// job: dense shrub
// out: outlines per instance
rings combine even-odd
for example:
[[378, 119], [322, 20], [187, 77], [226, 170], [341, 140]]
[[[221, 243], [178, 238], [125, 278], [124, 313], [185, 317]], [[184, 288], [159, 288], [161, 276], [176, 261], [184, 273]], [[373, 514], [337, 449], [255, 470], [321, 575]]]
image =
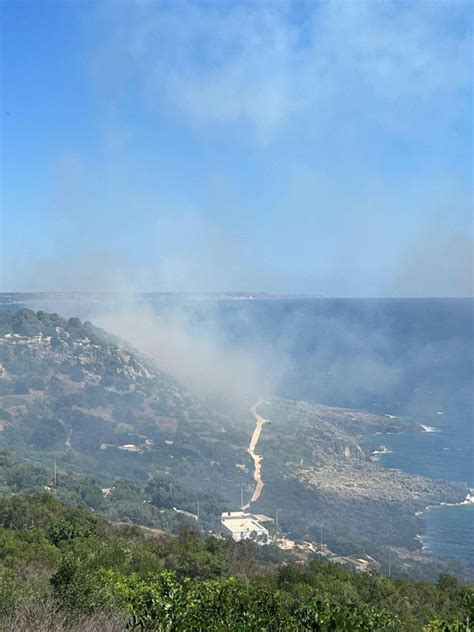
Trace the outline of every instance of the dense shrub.
[[[277, 566], [264, 560], [263, 548], [251, 542], [235, 543], [229, 540], [206, 537], [187, 527], [174, 537], [155, 531], [108, 524], [83, 509], [64, 506], [50, 495], [30, 496], [20, 494], [0, 501], [0, 616], [4, 630], [51, 630], [82, 629], [98, 630], [116, 629], [223, 632], [333, 630], [352, 632], [391, 630], [438, 632], [467, 632], [474, 616], [474, 589], [447, 575], [440, 576], [437, 585], [352, 573], [337, 565], [313, 561], [301, 566], [289, 564]], [[137, 489], [124, 481], [114, 491], [118, 499], [127, 500]], [[9, 456], [0, 452], [0, 465]], [[102, 627], [105, 621], [114, 622], [112, 627]]]

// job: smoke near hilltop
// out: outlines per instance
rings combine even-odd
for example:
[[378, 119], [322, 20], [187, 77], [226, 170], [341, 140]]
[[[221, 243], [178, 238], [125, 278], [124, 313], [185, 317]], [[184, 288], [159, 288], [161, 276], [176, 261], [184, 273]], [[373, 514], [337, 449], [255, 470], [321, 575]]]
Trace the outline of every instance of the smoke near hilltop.
[[[188, 303], [187, 308], [176, 306], [158, 311], [142, 300], [136, 299], [117, 305], [111, 309], [100, 310], [93, 318], [95, 324], [121, 337], [140, 351], [156, 360], [161, 369], [179, 380], [198, 395], [238, 404], [247, 403], [263, 395], [269, 396], [274, 393], [286, 370], [284, 354], [279, 353], [274, 365], [269, 366], [264, 360], [265, 351], [254, 337], [249, 345], [241, 344], [237, 346], [225, 340], [225, 333], [215, 316], [215, 301], [202, 301], [195, 304], [197, 311]], [[199, 312], [199, 321], [195, 316]]]

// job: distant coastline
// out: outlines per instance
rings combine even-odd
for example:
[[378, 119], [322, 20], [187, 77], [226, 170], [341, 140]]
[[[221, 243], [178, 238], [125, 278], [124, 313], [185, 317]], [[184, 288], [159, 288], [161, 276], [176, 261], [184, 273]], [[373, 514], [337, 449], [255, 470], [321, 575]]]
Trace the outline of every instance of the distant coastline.
[[154, 298], [179, 298], [233, 300], [315, 300], [338, 301], [377, 301], [381, 302], [400, 301], [410, 301], [417, 302], [426, 300], [435, 301], [453, 300], [458, 301], [473, 301], [474, 297], [458, 296], [434, 297], [388, 297], [362, 296], [358, 297], [344, 296], [330, 296], [314, 293], [281, 293], [241, 291], [204, 292], [194, 291], [173, 292], [163, 291], [128, 291], [112, 290], [90, 291], [75, 290], [71, 291], [55, 290], [43, 290], [41, 291], [8, 291], [0, 292], [0, 305], [6, 298], [8, 302], [17, 302], [20, 297], [23, 302], [29, 299], [48, 298], [61, 299], [70, 299], [85, 297], [89, 299], [101, 299], [113, 296], [119, 297], [130, 296], [135, 296], [147, 299]]
[[15, 302], [20, 298], [23, 300], [33, 298], [65, 298], [72, 299], [86, 296], [90, 299], [95, 299], [106, 298], [112, 296], [134, 296], [146, 298], [181, 298], [204, 299], [237, 300], [281, 300], [306, 299], [310, 300], [321, 299], [329, 299], [325, 296], [316, 294], [294, 294], [258, 292], [122, 292], [113, 291], [49, 291], [27, 292], [0, 292], [0, 299], [6, 299], [11, 298], [10, 302]]

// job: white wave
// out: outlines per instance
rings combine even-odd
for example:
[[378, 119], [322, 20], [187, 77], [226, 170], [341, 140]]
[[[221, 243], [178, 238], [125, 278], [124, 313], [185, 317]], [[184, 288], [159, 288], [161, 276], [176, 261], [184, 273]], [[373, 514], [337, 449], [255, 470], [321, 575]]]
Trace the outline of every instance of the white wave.
[[423, 552], [424, 551], [429, 550], [429, 544], [428, 544], [426, 536], [418, 534], [414, 537], [420, 542], [421, 546]]
[[435, 427], [429, 426], [422, 424], [420, 424], [420, 425], [424, 432], [430, 432], [428, 433], [435, 432], [441, 432], [441, 430], [440, 429]]
[[378, 449], [374, 449], [372, 452], [373, 455], [379, 454], [383, 454], [392, 453], [392, 450], [389, 449], [385, 446], [381, 445]]
[[[470, 489], [466, 496], [466, 497], [463, 501], [456, 503], [451, 503], [441, 502], [439, 506], [451, 506], [449, 507], [468, 505], [474, 505], [474, 489]], [[427, 507], [428, 510], [432, 507]]]
[[456, 506], [469, 505], [473, 504], [474, 506], [474, 490], [470, 490], [467, 494], [465, 499], [462, 501], [458, 503], [441, 503], [441, 505], [448, 506]]
[[387, 447], [382, 445], [377, 449], [372, 450], [371, 459], [373, 461], [379, 461], [381, 457], [381, 455], [392, 453], [392, 450], [388, 449]]

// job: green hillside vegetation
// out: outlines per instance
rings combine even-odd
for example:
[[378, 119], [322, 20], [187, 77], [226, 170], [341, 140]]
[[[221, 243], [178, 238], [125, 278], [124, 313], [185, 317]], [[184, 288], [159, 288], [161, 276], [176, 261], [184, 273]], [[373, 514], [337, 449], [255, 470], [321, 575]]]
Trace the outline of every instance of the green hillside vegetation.
[[[234, 509], [225, 498], [194, 489], [182, 481], [166, 476], [154, 476], [146, 484], [124, 479], [107, 479], [100, 481], [95, 477], [58, 469], [55, 484], [53, 467], [17, 459], [7, 450], [0, 451], [0, 493], [4, 496], [21, 493], [40, 494], [46, 491], [56, 499], [70, 506], [80, 506], [112, 522], [158, 529], [172, 534], [184, 527], [190, 527], [204, 534], [222, 532], [220, 517], [222, 512]], [[471, 576], [459, 562], [433, 559], [408, 565], [406, 559], [392, 550], [391, 559], [391, 574], [395, 577], [414, 580], [427, 580], [434, 584], [441, 573], [450, 573], [470, 582]], [[358, 540], [350, 540], [347, 536], [340, 536], [336, 533], [326, 533], [325, 540], [337, 555], [371, 556], [381, 561], [381, 572], [386, 575], [389, 571], [387, 550], [374, 543]], [[280, 561], [292, 556], [288, 553], [284, 554], [273, 545], [266, 547], [268, 555]], [[198, 500], [200, 509], [199, 522], [195, 520]], [[173, 508], [188, 512], [193, 515], [177, 512]], [[271, 532], [275, 528], [267, 524]], [[317, 532], [315, 540], [320, 538]]]
[[37, 495], [19, 494], [0, 500], [0, 612], [3, 630], [49, 629], [118, 630], [130, 629], [145, 630], [273, 631], [326, 630], [394, 630], [467, 631], [473, 616], [474, 588], [459, 583], [453, 576], [443, 575], [435, 586], [426, 583], [395, 580], [364, 574], [353, 574], [332, 563], [312, 561], [305, 565], [279, 564], [267, 557], [266, 549], [248, 541], [239, 543], [213, 537], [203, 537], [194, 530], [184, 527], [177, 536], [168, 536], [131, 526], [114, 525], [81, 508], [67, 506], [47, 494]]
[[[203, 502], [200, 522], [169, 509], [178, 504], [192, 508], [197, 493], [181, 482], [161, 477], [141, 487], [127, 480], [117, 480], [104, 495], [96, 479], [59, 471], [55, 486], [50, 472], [42, 466], [17, 460], [7, 450], [0, 453], [0, 539], [0, 608], [4, 630], [54, 629], [105, 630], [141, 629], [149, 630], [421, 630], [430, 623], [433, 630], [466, 630], [474, 591], [449, 575], [442, 575], [436, 585], [353, 574], [334, 564], [313, 560], [304, 564], [273, 546], [262, 547], [249, 542], [234, 544], [232, 540], [206, 536], [206, 528], [218, 526], [219, 504]], [[132, 521], [149, 527], [133, 526]]]
[[145, 484], [140, 484], [124, 479], [108, 480], [100, 482], [94, 477], [58, 470], [54, 482], [54, 469], [27, 461], [16, 459], [9, 450], [0, 450], [0, 494], [7, 496], [20, 493], [42, 493], [46, 490], [58, 500], [68, 505], [79, 506], [97, 513], [113, 522], [120, 522], [158, 528], [172, 532], [182, 526], [195, 524], [195, 517], [199, 501], [199, 529], [206, 530], [219, 528], [221, 512], [232, 509], [224, 498], [204, 492], [199, 492], [180, 481], [167, 476], [154, 476]]

